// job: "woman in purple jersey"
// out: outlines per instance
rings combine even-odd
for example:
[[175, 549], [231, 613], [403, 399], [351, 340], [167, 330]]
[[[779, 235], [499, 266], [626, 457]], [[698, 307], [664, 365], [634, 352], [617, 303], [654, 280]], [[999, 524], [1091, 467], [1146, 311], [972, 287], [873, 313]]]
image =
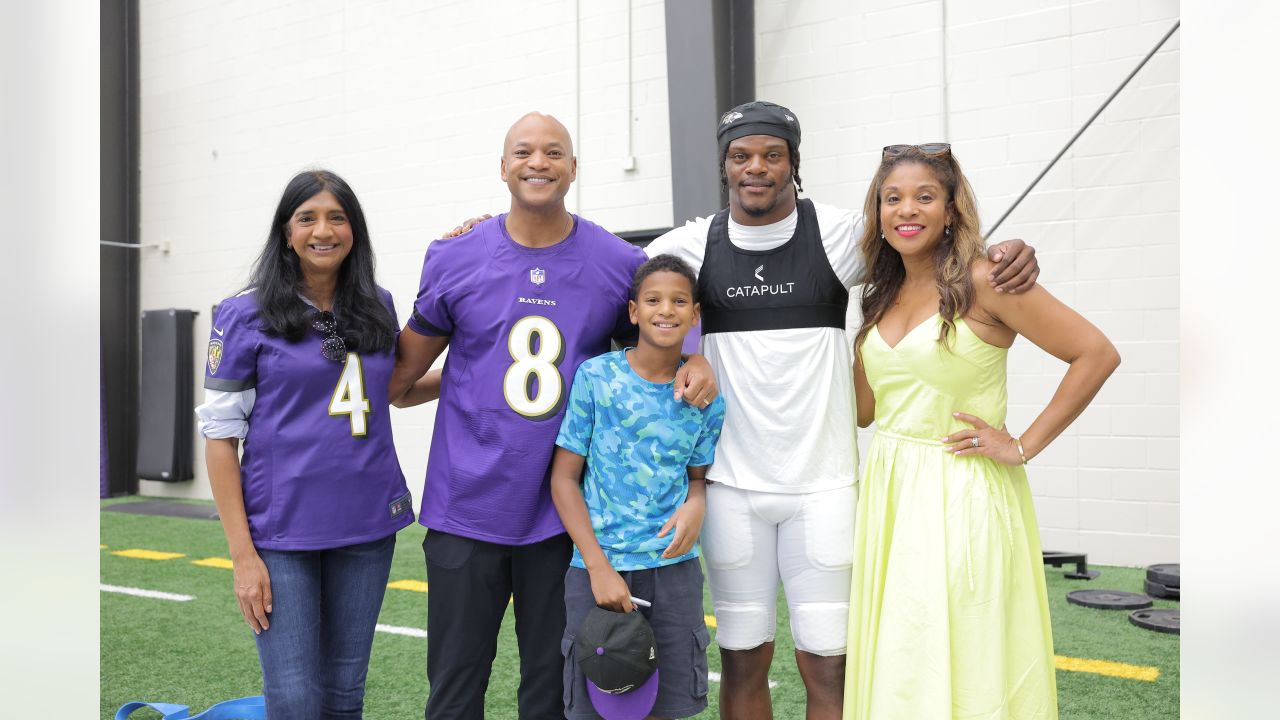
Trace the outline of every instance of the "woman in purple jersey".
[[360, 204], [348, 184], [332, 172], [317, 170], [295, 175], [282, 195], [248, 289], [218, 305], [211, 333], [205, 382], [206, 401], [198, 408], [212, 490], [234, 565], [234, 588], [243, 616], [255, 634], [263, 673], [267, 712], [272, 719], [360, 718], [372, 640], [389, 573], [397, 531], [414, 521], [410, 498], [393, 445], [386, 394], [398, 325], [389, 294], [375, 284], [374, 257]]

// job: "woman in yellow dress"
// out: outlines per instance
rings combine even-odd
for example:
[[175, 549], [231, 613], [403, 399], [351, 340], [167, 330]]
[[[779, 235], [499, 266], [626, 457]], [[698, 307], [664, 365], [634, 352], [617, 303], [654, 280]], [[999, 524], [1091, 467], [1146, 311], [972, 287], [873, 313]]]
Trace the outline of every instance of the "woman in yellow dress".
[[[1037, 524], [1023, 464], [1033, 459], [1081, 413], [1119, 363], [1118, 351], [1096, 327], [1038, 286], [1016, 295], [998, 293], [986, 282], [993, 266], [984, 256], [973, 192], [946, 143], [888, 146], [867, 195], [862, 248], [868, 275], [861, 302], [864, 321], [856, 339], [855, 385], [859, 426], [878, 425], [863, 466], [857, 514], [846, 675], [844, 718], [862, 720], [1045, 719], [1058, 717], [1051, 631]], [[1019, 334], [1070, 365], [1050, 403], [1020, 435], [1006, 430], [1006, 352]]]

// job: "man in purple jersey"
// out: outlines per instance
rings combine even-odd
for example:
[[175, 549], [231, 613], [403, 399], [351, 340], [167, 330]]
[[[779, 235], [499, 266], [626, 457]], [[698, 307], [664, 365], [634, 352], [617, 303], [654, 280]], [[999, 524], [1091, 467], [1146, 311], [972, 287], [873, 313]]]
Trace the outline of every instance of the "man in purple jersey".
[[[419, 520], [429, 530], [423, 544], [428, 575], [428, 719], [483, 719], [486, 686], [508, 597], [513, 597], [521, 664], [519, 715], [521, 719], [562, 718], [562, 648], [565, 612], [563, 582], [573, 548], [551, 501], [548, 476], [556, 436], [575, 371], [582, 361], [610, 350], [610, 339], [634, 336], [625, 308], [633, 272], [646, 258], [645, 253], [590, 222], [568, 212], [563, 201], [577, 172], [568, 131], [553, 117], [531, 112], [512, 125], [505, 139], [500, 174], [513, 196], [509, 212], [479, 225], [467, 237], [433, 242], [426, 253], [419, 295], [399, 343], [389, 394], [398, 407], [440, 399]], [[676, 395], [697, 406], [709, 404], [716, 392], [706, 362], [696, 357], [678, 377]], [[441, 373], [426, 371], [448, 345], [451, 350]]]
[[[726, 396], [725, 426], [708, 476], [707, 511], [701, 541], [716, 618], [722, 665], [719, 713], [726, 718], [772, 718], [768, 673], [773, 658], [778, 584], [785, 590], [797, 666], [806, 690], [806, 713], [809, 718], [840, 717], [843, 696], [849, 589], [851, 578], [857, 459], [850, 350], [844, 333], [849, 292], [862, 282], [865, 268], [859, 245], [864, 229], [862, 214], [800, 199], [800, 122], [789, 109], [769, 102], [750, 102], [724, 113], [717, 128], [722, 180], [729, 193], [729, 206], [715, 216], [696, 219], [659, 237], [646, 247], [647, 255], [674, 254], [694, 267], [702, 300], [702, 347]], [[990, 282], [1014, 294], [1031, 287], [1038, 272], [1033, 249], [1016, 239], [991, 246], [988, 257], [999, 264]], [[466, 233], [470, 219], [451, 234]]]

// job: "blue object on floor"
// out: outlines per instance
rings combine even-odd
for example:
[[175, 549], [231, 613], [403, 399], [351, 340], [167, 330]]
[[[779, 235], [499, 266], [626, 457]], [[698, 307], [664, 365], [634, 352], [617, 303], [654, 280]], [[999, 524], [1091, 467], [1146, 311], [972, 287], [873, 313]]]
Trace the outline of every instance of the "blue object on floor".
[[212, 706], [203, 712], [196, 715], [190, 715], [188, 706], [184, 705], [164, 703], [148, 703], [137, 701], [127, 703], [118, 710], [114, 720], [124, 720], [135, 711], [145, 707], [153, 709], [161, 713], [164, 720], [265, 720], [265, 708], [264, 697], [260, 695], [225, 701]]

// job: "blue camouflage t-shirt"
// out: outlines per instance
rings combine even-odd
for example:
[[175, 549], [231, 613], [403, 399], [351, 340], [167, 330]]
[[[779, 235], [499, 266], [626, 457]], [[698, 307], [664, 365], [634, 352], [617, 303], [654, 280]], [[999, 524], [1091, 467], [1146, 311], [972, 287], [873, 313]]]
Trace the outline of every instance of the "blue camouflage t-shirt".
[[[583, 493], [596, 537], [612, 567], [618, 571], [650, 569], [698, 557], [698, 544], [687, 554], [669, 560], [660, 556], [674, 537], [674, 529], [659, 539], [659, 530], [686, 499], [688, 490], [687, 467], [711, 465], [724, 418], [724, 400], [718, 396], [705, 410], [673, 398], [674, 383], [654, 384], [634, 373], [623, 350], [600, 355], [582, 363], [575, 376], [556, 445], [587, 458]], [[585, 568], [579, 550], [575, 547], [571, 565]]]

